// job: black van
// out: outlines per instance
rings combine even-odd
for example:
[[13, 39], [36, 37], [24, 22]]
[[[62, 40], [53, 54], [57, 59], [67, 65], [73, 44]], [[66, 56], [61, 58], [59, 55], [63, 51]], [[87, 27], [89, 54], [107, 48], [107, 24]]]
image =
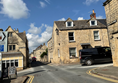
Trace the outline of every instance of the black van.
[[101, 62], [112, 62], [112, 56], [110, 47], [101, 47], [97, 48], [91, 48], [79, 50], [79, 54], [80, 62], [83, 66], [83, 64], [89, 65], [93, 65], [91, 64], [98, 62], [96, 63]]

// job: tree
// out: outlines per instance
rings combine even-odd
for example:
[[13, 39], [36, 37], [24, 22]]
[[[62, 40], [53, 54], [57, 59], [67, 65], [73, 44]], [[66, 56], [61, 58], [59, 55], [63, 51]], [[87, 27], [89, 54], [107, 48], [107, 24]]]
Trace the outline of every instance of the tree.
[[41, 54], [40, 57], [43, 58], [44, 58], [44, 56], [48, 54], [48, 48], [46, 48], [46, 51]]

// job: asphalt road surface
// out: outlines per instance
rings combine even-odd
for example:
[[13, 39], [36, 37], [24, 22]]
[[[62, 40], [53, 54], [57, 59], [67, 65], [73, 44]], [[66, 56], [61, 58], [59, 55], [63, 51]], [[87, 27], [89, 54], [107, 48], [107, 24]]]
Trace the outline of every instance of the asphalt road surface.
[[40, 62], [33, 62], [32, 64], [32, 68], [19, 72], [18, 75], [19, 76], [33, 75], [34, 77], [33, 81], [31, 82], [34, 83], [113, 83], [102, 79], [91, 76], [86, 73], [87, 70], [98, 67], [106, 65], [111, 65], [111, 63], [100, 64], [96, 64], [91, 66], [82, 66], [79, 64], [64, 65], [58, 66], [46, 64], [48, 65], [46, 65]]

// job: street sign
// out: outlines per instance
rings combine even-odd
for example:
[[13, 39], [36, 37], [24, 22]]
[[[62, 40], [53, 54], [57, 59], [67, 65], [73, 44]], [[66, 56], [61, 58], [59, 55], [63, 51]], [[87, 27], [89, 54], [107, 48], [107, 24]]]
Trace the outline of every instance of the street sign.
[[0, 45], [0, 52], [4, 52], [4, 45]]
[[2, 76], [2, 53], [0, 53], [0, 79]]
[[6, 36], [4, 32], [0, 32], [0, 41], [3, 41], [4, 40]]
[[6, 31], [0, 31], [0, 52], [7, 52], [7, 38], [8, 32]]

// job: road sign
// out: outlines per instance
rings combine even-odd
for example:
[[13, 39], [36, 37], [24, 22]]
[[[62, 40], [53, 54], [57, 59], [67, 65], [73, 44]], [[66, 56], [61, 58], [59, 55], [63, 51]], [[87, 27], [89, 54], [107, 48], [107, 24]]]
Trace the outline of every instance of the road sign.
[[0, 41], [3, 41], [4, 40], [6, 36], [4, 32], [0, 32]]
[[0, 52], [7, 52], [7, 40], [8, 42], [7, 38], [8, 32], [6, 31], [0, 31]]
[[0, 52], [4, 52], [4, 45], [0, 45]]
[[2, 53], [0, 53], [0, 79], [2, 75]]

